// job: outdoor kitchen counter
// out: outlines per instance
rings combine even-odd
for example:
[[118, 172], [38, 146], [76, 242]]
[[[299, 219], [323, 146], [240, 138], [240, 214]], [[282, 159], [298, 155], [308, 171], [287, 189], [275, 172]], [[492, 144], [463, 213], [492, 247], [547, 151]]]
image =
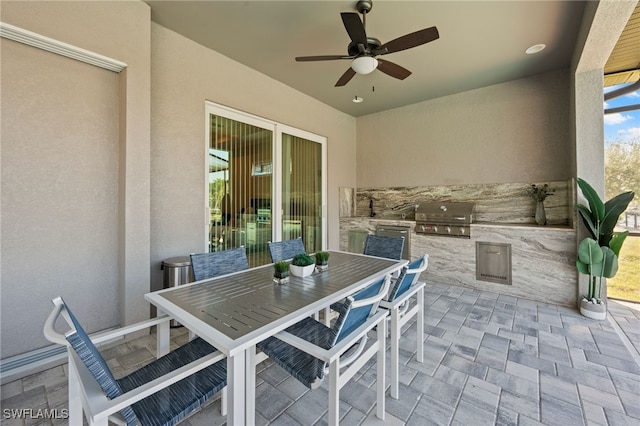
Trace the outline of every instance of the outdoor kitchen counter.
[[[424, 253], [429, 254], [429, 267], [423, 279], [428, 281], [459, 285], [556, 304], [575, 307], [577, 302], [577, 273], [575, 265], [576, 231], [570, 227], [550, 226], [541, 226], [530, 224], [502, 224], [472, 223], [471, 228], [471, 238], [456, 238], [444, 236], [426, 235], [413, 232], [415, 221], [365, 217], [361, 216], [340, 218], [340, 248], [347, 251], [349, 230], [365, 230], [374, 234], [377, 225], [402, 225], [411, 227], [411, 255], [414, 259]], [[512, 260], [512, 285], [499, 284], [476, 280], [476, 242], [511, 244]]]
[[[383, 225], [406, 226], [410, 227], [413, 233], [417, 221], [410, 219], [401, 219], [364, 216], [340, 217], [341, 229], [343, 228], [343, 224], [352, 224], [359, 229], [367, 229], [374, 233], [377, 225]], [[531, 223], [512, 223], [478, 222], [473, 222], [470, 227], [484, 227], [511, 228], [515, 229], [526, 228], [533, 228], [541, 231], [550, 230], [556, 231], [557, 230], [571, 232], [575, 232], [575, 229], [570, 226], [556, 225], [547, 225], [543, 226]]]

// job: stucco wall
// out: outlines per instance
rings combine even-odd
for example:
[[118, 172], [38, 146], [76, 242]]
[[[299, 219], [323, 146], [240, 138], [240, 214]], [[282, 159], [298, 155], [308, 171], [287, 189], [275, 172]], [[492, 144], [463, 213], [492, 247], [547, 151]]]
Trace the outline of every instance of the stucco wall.
[[570, 84], [568, 71], [556, 71], [432, 100], [359, 118], [357, 128], [357, 187], [375, 187], [525, 182], [568, 180], [571, 176], [570, 104], [569, 100]]
[[[40, 165], [39, 172], [44, 181], [48, 168], [71, 174], [77, 171], [77, 180], [63, 180], [48, 183], [61, 185], [58, 198], [49, 200], [51, 233], [63, 234], [56, 239], [47, 234], [40, 239], [30, 239], [35, 230], [29, 223], [37, 223], [42, 211], [24, 209], [13, 225], [5, 219], [14, 197], [38, 197], [34, 192], [2, 192], [3, 231], [16, 231], [15, 226], [24, 226], [23, 235], [12, 235], [11, 241], [5, 241], [3, 232], [2, 271], [2, 358], [49, 345], [42, 333], [43, 324], [52, 307], [49, 299], [59, 295], [65, 297], [91, 332], [148, 318], [148, 309], [142, 309], [149, 282], [149, 236], [150, 56], [150, 9], [143, 2], [3, 2], [1, 21], [124, 63], [127, 69], [111, 77], [111, 90], [107, 99], [116, 115], [115, 122], [100, 135], [101, 128], [89, 130], [73, 127], [73, 117], [64, 117], [72, 109], [64, 107], [73, 101], [75, 108], [84, 108], [72, 95], [65, 97], [69, 91], [86, 92], [88, 98], [100, 103], [101, 94], [91, 82], [94, 66], [78, 63], [73, 74], [65, 75], [71, 89], [55, 94], [56, 105], [43, 102], [38, 111], [27, 108], [18, 114], [14, 126], [20, 128], [20, 114], [38, 114], [61, 131], [57, 133], [42, 130], [39, 138], [56, 138], [55, 142], [63, 145], [48, 165], [46, 156], [30, 158], [23, 168], [28, 171], [33, 161]], [[5, 150], [17, 147], [33, 149], [39, 141], [18, 133], [7, 139], [3, 131], [2, 140], [3, 162], [13, 157], [5, 156]], [[26, 91], [5, 97], [3, 80], [3, 110], [39, 100], [25, 96]], [[19, 76], [23, 85], [37, 85], [37, 75], [27, 69]], [[50, 63], [43, 75], [58, 75], [67, 71]], [[73, 237], [74, 225], [83, 230], [83, 236]], [[12, 168], [3, 169], [3, 173], [21, 168], [21, 164], [12, 164]], [[114, 146], [91, 146], [89, 139], [95, 143], [108, 143]], [[6, 246], [4, 242], [20, 242], [20, 246]], [[66, 136], [75, 142], [64, 147]], [[89, 107], [85, 106], [83, 112], [91, 114]], [[85, 139], [82, 132], [90, 132]], [[78, 195], [81, 187], [85, 195]], [[95, 194], [86, 188], [94, 188]]]
[[152, 24], [152, 181], [151, 269], [153, 286], [159, 287], [162, 283], [160, 265], [163, 259], [205, 251], [205, 237], [207, 218], [205, 213], [206, 191], [205, 101], [210, 101], [327, 137], [328, 143], [328, 221], [329, 225], [328, 248], [339, 248], [338, 205], [338, 188], [355, 185], [355, 141], [356, 119], [327, 106], [287, 86], [227, 58], [159, 25]]

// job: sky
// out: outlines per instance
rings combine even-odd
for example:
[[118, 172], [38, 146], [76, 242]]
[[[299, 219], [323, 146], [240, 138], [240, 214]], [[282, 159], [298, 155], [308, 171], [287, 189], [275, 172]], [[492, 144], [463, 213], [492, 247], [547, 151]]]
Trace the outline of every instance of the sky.
[[[606, 143], [619, 142], [627, 142], [633, 139], [640, 144], [640, 109], [621, 113], [607, 114], [604, 117], [604, 138]], [[640, 91], [636, 91], [625, 95], [611, 99], [608, 101], [604, 102], [604, 109], [622, 106], [640, 104]], [[605, 93], [624, 87], [626, 85], [619, 85], [606, 88]]]

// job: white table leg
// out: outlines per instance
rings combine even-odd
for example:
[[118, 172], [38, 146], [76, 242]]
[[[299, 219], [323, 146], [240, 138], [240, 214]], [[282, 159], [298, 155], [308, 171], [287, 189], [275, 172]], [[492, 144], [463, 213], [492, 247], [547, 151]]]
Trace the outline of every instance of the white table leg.
[[[377, 392], [376, 415], [380, 420], [385, 420], [385, 394], [386, 390], [385, 379], [385, 362], [386, 344], [385, 340], [387, 335], [386, 326], [387, 321], [385, 317], [377, 326], [378, 351], [377, 356]], [[393, 341], [391, 346], [393, 347]]]
[[255, 425], [255, 391], [256, 387], [255, 383], [256, 371], [256, 350], [255, 346], [252, 346], [246, 350], [245, 355], [246, 359], [245, 378], [245, 392], [246, 396], [245, 401], [245, 419], [247, 425]]
[[231, 426], [242, 426], [247, 424], [245, 417], [245, 352], [241, 351], [232, 356], [228, 356], [227, 361], [227, 371], [228, 379], [227, 402], [228, 406], [227, 415], [227, 424]]
[[417, 359], [421, 364], [424, 360], [424, 287], [418, 291], [417, 296], [418, 311], [417, 318]]
[[391, 378], [390, 391], [392, 398], [397, 399], [399, 398], [399, 351], [400, 321], [399, 309], [397, 306], [391, 309], [390, 332], [390, 340], [391, 338], [390, 347], [390, 374]]
[[169, 353], [170, 349], [170, 321], [165, 321], [157, 325], [157, 359]]

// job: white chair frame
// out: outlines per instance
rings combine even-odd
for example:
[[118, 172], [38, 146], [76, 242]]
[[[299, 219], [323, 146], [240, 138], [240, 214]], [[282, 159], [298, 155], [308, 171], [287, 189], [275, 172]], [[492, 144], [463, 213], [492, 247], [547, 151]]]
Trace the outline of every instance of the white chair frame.
[[[399, 399], [399, 343], [402, 331], [401, 330], [404, 325], [416, 315], [416, 335], [417, 345], [416, 360], [422, 364], [424, 361], [424, 294], [425, 282], [420, 281], [416, 281], [399, 297], [390, 302], [382, 300], [379, 306], [389, 311], [390, 328], [390, 394], [395, 399]], [[406, 274], [419, 274], [428, 268], [428, 255], [425, 255], [425, 263], [424, 267], [417, 269], [407, 269]], [[409, 308], [411, 300], [415, 295], [416, 299], [416, 304]]]
[[[328, 425], [339, 425], [339, 393], [341, 388], [364, 366], [368, 360], [376, 356], [376, 391], [377, 395], [376, 406], [376, 416], [381, 420], [385, 420], [385, 398], [386, 386], [385, 381], [386, 323], [388, 312], [380, 309], [358, 328], [349, 334], [349, 339], [344, 339], [328, 350], [319, 347], [286, 331], [278, 332], [275, 337], [315, 357], [328, 363], [329, 377], [329, 394]], [[367, 333], [377, 327], [377, 340], [359, 355], [352, 354], [342, 361], [345, 366], [341, 366], [341, 356], [351, 349], [355, 343], [366, 339]], [[362, 306], [371, 305], [373, 299], [380, 299], [380, 295], [353, 302], [352, 309]], [[385, 286], [388, 291], [389, 276], [385, 280]], [[383, 289], [381, 294], [385, 294], [387, 290]]]
[[[91, 373], [68, 343], [64, 335], [55, 330], [55, 321], [61, 314], [73, 328], [71, 320], [68, 316], [61, 298], [57, 298], [53, 300], [55, 307], [45, 322], [44, 331], [45, 337], [52, 342], [62, 344], [67, 347], [69, 367], [68, 374], [69, 424], [82, 424], [82, 417], [83, 411], [90, 426], [108, 426], [109, 420], [118, 424], [125, 424], [118, 411], [159, 391], [225, 358], [219, 350], [177, 369], [172, 372], [145, 384], [114, 399], [109, 399]], [[170, 316], [163, 315], [159, 317], [107, 332], [91, 336], [91, 340], [96, 346], [157, 325], [157, 358], [169, 353], [170, 343], [169, 338]], [[226, 415], [226, 387], [222, 390], [221, 411], [222, 415]]]

